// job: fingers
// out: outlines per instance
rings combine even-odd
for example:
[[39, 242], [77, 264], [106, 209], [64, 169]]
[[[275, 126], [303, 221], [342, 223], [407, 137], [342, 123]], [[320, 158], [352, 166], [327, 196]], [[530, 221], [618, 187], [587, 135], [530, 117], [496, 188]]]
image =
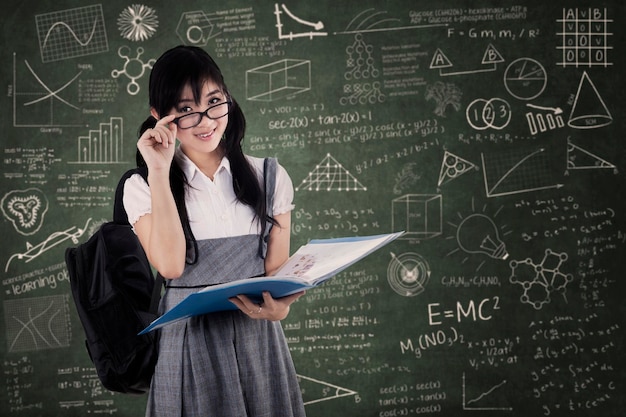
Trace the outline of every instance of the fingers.
[[168, 115], [158, 120], [154, 128], [148, 129], [146, 130], [139, 140], [142, 141], [150, 141], [154, 144], [160, 144], [165, 148], [175, 144], [177, 129], [176, 123], [171, 123], [175, 116], [176, 115]]
[[248, 297], [244, 295], [240, 295], [228, 299], [240, 310], [245, 314], [252, 318], [259, 319], [264, 319], [276, 321], [284, 319], [288, 314], [290, 309], [290, 305], [306, 293], [304, 291], [293, 294], [282, 298], [274, 299], [268, 291], [264, 291], [263, 294], [263, 303], [257, 304]]

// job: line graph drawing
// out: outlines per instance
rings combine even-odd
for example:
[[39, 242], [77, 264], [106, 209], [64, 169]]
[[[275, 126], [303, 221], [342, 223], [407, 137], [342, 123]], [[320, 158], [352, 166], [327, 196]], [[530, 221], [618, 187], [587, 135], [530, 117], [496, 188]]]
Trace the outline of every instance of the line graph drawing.
[[321, 191], [319, 190], [332, 191], [363, 191], [368, 190], [357, 179], [334, 158], [329, 153], [308, 175], [295, 190]]
[[531, 151], [520, 149], [491, 154], [487, 157], [481, 152], [482, 166], [486, 197], [493, 197], [563, 187], [563, 184], [553, 182], [551, 172], [549, 168], [549, 155], [545, 148], [541, 148]]
[[572, 143], [570, 138], [568, 138], [567, 153], [567, 169], [579, 170], [588, 169], [618, 169], [615, 165], [605, 160], [583, 148]]
[[105, 52], [109, 50], [103, 13], [101, 4], [36, 15], [35, 18], [42, 62], [49, 62]]
[[52, 88], [48, 86], [27, 60], [23, 60], [23, 65], [18, 72], [17, 54], [13, 52], [13, 127], [77, 127], [82, 125], [60, 125], [56, 120], [56, 114], [68, 109], [75, 111], [81, 111], [80, 107], [72, 102], [71, 99], [61, 96], [62, 92], [66, 96], [75, 93], [76, 83], [83, 71], [77, 73], [60, 87]]
[[69, 347], [71, 335], [68, 311], [68, 295], [52, 296], [12, 300], [5, 300], [4, 305], [5, 320], [8, 348], [8, 352], [16, 352], [37, 351], [54, 348]]
[[[298, 381], [304, 397], [304, 405], [307, 405], [340, 398], [348, 396], [353, 396], [359, 394], [355, 391], [309, 377], [301, 375], [297, 375]], [[314, 399], [307, 399], [312, 396]]]
[[[313, 37], [326, 36], [329, 34], [321, 30], [324, 29], [324, 25], [322, 21], [315, 22], [311, 22], [297, 16], [293, 13], [283, 4], [276, 3], [274, 13], [276, 17], [276, 26], [278, 33], [278, 38], [292, 40], [296, 38], [308, 37], [309, 39], [313, 39]], [[304, 28], [302, 32], [297, 33], [290, 31], [287, 33], [283, 31], [284, 24], [283, 24], [280, 16], [284, 14], [289, 17], [291, 20]]]
[[[468, 390], [473, 396], [474, 387], [468, 386], [465, 372], [463, 372], [462, 379], [462, 406], [463, 410], [472, 411], [486, 411], [490, 410], [495, 411], [511, 411], [514, 409], [507, 405], [502, 399], [498, 397], [499, 392], [506, 388], [508, 381], [505, 379], [496, 383], [484, 381], [484, 378], [480, 378], [483, 387], [477, 388], [480, 393], [468, 399]], [[479, 381], [472, 381], [472, 384], [474, 384]], [[485, 386], [485, 382], [490, 385]]]

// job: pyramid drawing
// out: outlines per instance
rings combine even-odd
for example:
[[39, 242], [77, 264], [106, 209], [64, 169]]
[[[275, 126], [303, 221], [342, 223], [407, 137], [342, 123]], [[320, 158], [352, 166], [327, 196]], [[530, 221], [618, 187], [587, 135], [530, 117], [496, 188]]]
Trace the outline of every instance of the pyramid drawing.
[[296, 188], [296, 191], [302, 190], [315, 191], [325, 190], [326, 191], [359, 191], [368, 190], [356, 178], [335, 159], [329, 153], [308, 175]]
[[438, 183], [438, 187], [457, 178], [470, 170], [478, 170], [478, 166], [462, 158], [447, 151], [445, 152], [442, 163]]

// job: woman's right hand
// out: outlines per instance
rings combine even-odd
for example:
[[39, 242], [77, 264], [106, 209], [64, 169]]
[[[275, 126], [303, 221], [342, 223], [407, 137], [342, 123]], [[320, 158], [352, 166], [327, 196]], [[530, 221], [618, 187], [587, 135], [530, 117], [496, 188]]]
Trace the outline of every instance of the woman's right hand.
[[147, 129], [140, 137], [137, 143], [137, 146], [147, 165], [149, 170], [153, 172], [164, 169], [168, 172], [174, 155], [177, 129], [177, 125], [171, 121], [177, 116], [173, 115], [168, 115], [158, 120], [154, 128]]

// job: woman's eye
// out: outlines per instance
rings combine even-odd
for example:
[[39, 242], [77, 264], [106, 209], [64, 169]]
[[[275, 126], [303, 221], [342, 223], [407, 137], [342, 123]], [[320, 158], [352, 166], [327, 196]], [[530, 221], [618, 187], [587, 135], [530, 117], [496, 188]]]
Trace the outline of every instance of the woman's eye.
[[178, 109], [179, 114], [180, 113], [187, 113], [192, 111], [192, 108], [188, 106], [185, 106]]

